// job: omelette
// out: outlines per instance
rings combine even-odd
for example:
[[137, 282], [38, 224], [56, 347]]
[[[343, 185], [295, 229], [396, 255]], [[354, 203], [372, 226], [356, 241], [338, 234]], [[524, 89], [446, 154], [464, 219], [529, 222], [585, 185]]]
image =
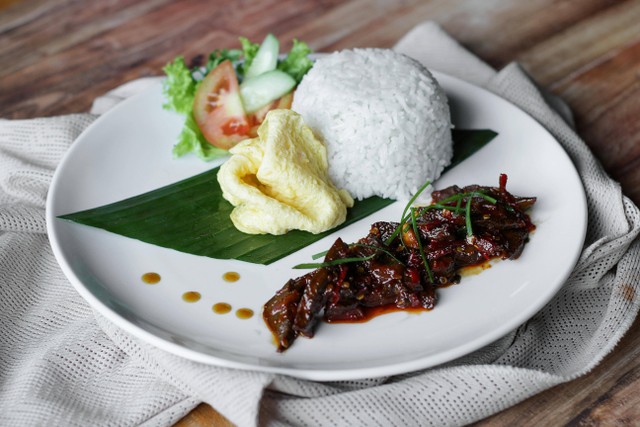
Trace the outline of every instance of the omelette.
[[257, 137], [242, 141], [230, 149], [231, 157], [221, 166], [217, 177], [225, 198], [235, 207], [230, 216], [235, 228], [247, 234], [268, 234], [279, 235], [295, 229], [302, 230], [316, 234], [333, 228], [346, 220], [347, 208], [353, 206], [353, 199], [346, 190], [337, 189], [329, 179], [326, 147], [304, 123], [302, 117], [291, 109], [271, 110], [259, 128]]

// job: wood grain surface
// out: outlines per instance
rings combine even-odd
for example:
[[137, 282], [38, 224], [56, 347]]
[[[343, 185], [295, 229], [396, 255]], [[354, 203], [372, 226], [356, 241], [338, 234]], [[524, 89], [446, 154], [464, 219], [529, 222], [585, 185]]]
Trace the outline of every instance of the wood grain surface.
[[[119, 0], [99, 1], [79, 0], [0, 0], [0, 118], [19, 119], [89, 111], [93, 99], [110, 89], [138, 77], [160, 75], [162, 66], [178, 54], [188, 58], [221, 47], [238, 47], [238, 35], [260, 41], [268, 31], [275, 33], [287, 47], [293, 37], [307, 41], [317, 52], [362, 46], [390, 47], [413, 26], [427, 19], [438, 22], [466, 47], [497, 69], [517, 60], [540, 83], [565, 99], [574, 111], [578, 132], [631, 199], [640, 203], [640, 0], [615, 1], [595, 0], [556, 1], [552, 0], [503, 1], [493, 0], [394, 1], [390, 0], [309, 0], [219, 1]], [[640, 333], [637, 320], [628, 334], [592, 373], [544, 392], [477, 424], [501, 426], [520, 425], [640, 425]], [[177, 424], [183, 427], [229, 425], [222, 416], [204, 403]]]

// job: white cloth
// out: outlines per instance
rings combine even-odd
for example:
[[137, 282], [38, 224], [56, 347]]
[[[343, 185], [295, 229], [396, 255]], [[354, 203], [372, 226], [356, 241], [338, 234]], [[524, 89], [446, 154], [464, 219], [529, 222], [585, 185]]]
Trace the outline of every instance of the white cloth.
[[[533, 318], [506, 337], [474, 353], [440, 367], [390, 378], [317, 384], [283, 376], [219, 368], [188, 361], [162, 351], [136, 339], [93, 312], [66, 281], [51, 252], [45, 232], [44, 204], [53, 169], [77, 136], [96, 116], [87, 114], [19, 121], [0, 121], [0, 403], [0, 425], [166, 425], [175, 422], [201, 401], [206, 401], [237, 425], [390, 426], [459, 425], [482, 419], [543, 390], [588, 372], [612, 349], [632, 323], [638, 310], [640, 274], [640, 214], [635, 205], [622, 195], [619, 185], [610, 179], [582, 141], [562, 117], [549, 107], [549, 98], [541, 93], [516, 63], [497, 73], [460, 46], [435, 25], [427, 22], [415, 28], [399, 42], [396, 48], [433, 68], [479, 84], [519, 105], [547, 128], [568, 152], [581, 175], [588, 199], [589, 219], [587, 242], [575, 270], [555, 298]], [[93, 112], [100, 113], [149, 82], [134, 82], [96, 101]]]

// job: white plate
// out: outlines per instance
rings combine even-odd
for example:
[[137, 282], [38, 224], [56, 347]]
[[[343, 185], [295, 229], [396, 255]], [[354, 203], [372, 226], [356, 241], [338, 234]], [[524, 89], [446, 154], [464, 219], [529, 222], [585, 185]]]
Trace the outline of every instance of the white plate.
[[[57, 170], [51, 186], [47, 207], [47, 224], [52, 247], [62, 269], [79, 293], [98, 311], [124, 329], [162, 349], [196, 361], [227, 367], [282, 373], [313, 380], [353, 379], [403, 373], [447, 362], [493, 342], [530, 318], [557, 292], [573, 268], [583, 244], [586, 227], [586, 203], [581, 181], [566, 153], [544, 128], [515, 106], [485, 90], [445, 75], [435, 74], [449, 95], [454, 124], [461, 129], [490, 128], [500, 133], [495, 140], [438, 180], [435, 188], [468, 184], [497, 185], [500, 172], [509, 174], [508, 189], [518, 195], [539, 197], [531, 215], [537, 228], [519, 261], [500, 261], [480, 274], [462, 278], [462, 284], [437, 291], [440, 299], [434, 310], [415, 315], [401, 312], [384, 315], [362, 324], [320, 324], [314, 340], [300, 339], [284, 354], [276, 353], [275, 344], [260, 315], [262, 305], [290, 278], [302, 274], [290, 266], [310, 260], [312, 255], [328, 248], [338, 235], [351, 242], [367, 234], [371, 221], [398, 219], [405, 202], [396, 203], [363, 220], [267, 267], [235, 261], [224, 261], [185, 254], [55, 218], [59, 215], [99, 206], [133, 196], [194, 175], [215, 166], [190, 157], [174, 160], [170, 152], [181, 126], [180, 118], [161, 109], [163, 101], [159, 84], [121, 104], [97, 120], [76, 141]], [[255, 317], [243, 321], [232, 313], [221, 315], [213, 313], [211, 305], [221, 301], [255, 310]], [[141, 274], [157, 271], [163, 279], [156, 286], [142, 283]], [[202, 300], [186, 304], [180, 296], [187, 291], [201, 292]], [[242, 276], [238, 282], [228, 283], [221, 278], [226, 271], [236, 271]]]

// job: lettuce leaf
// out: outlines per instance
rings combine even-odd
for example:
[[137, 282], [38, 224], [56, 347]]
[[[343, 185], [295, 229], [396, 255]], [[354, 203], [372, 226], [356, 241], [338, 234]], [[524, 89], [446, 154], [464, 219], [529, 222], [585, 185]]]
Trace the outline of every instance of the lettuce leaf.
[[174, 157], [180, 157], [188, 153], [192, 153], [204, 161], [208, 161], [228, 155], [227, 151], [216, 147], [210, 144], [205, 138], [194, 119], [193, 115], [190, 111], [186, 117], [184, 127], [179, 135], [177, 144], [173, 148], [173, 153]]
[[178, 56], [171, 62], [166, 65], [163, 69], [167, 77], [163, 82], [163, 92], [166, 101], [162, 108], [182, 114], [191, 114], [197, 83], [193, 76], [191, 71], [185, 62], [183, 56]]
[[216, 49], [209, 54], [208, 60], [203, 73], [203, 76], [205, 76], [212, 70], [225, 60], [230, 60], [234, 64], [240, 59], [243, 54], [243, 51], [236, 49]]
[[257, 43], [251, 43], [248, 39], [244, 37], [240, 37], [239, 39], [242, 46], [242, 50], [243, 62], [236, 67], [237, 74], [240, 81], [243, 79], [246, 72], [249, 68], [255, 57], [259, 49], [260, 45]]
[[299, 84], [303, 77], [313, 66], [313, 62], [306, 56], [311, 53], [311, 50], [307, 44], [294, 38], [292, 48], [285, 58], [278, 63], [278, 69], [285, 72], [293, 77]]

